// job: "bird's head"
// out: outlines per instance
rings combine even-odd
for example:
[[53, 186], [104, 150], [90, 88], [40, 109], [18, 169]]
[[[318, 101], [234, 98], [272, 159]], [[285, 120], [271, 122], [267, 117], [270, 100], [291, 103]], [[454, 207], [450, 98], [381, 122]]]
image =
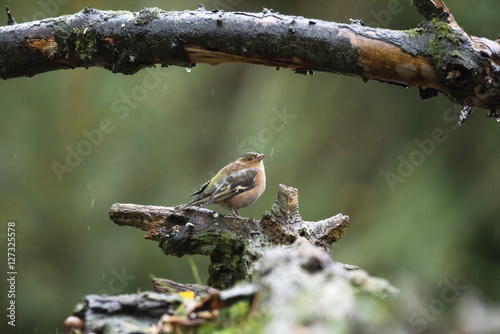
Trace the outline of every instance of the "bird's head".
[[257, 167], [257, 168], [263, 165], [262, 159], [263, 160], [265, 156], [266, 155], [253, 152], [249, 152], [240, 156], [237, 160], [237, 162], [246, 166], [247, 167]]

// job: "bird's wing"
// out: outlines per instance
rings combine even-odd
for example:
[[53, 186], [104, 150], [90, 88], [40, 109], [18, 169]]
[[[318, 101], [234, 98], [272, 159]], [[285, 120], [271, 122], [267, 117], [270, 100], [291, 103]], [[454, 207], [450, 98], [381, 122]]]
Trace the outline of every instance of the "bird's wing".
[[180, 206], [173, 212], [177, 212], [183, 209], [192, 205], [205, 205], [209, 198], [210, 194], [207, 195], [203, 193], [203, 192], [212, 181], [212, 179], [206, 182], [201, 186], [199, 190], [188, 195], [187, 197], [195, 195], [199, 195], [197, 197], [192, 200], [188, 203]]
[[200, 187], [200, 189], [186, 196], [189, 197], [195, 195], [197, 195], [201, 193], [205, 190], [212, 180], [211, 179], [207, 181]]
[[210, 199], [205, 205], [216, 202], [224, 200], [235, 195], [246, 191], [252, 189], [255, 185], [255, 177], [260, 170], [257, 168], [246, 168], [241, 170], [234, 172], [228, 175], [220, 181], [215, 184], [216, 189], [212, 194]]

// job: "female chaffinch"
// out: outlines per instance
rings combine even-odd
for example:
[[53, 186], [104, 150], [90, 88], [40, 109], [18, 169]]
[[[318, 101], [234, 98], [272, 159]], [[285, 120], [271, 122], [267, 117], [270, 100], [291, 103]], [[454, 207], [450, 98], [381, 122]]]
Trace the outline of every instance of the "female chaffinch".
[[232, 211], [234, 215], [241, 218], [237, 210], [248, 206], [252, 204], [261, 196], [265, 189], [266, 185], [266, 179], [264, 165], [262, 160], [266, 155], [250, 152], [242, 155], [234, 162], [229, 164], [221, 169], [214, 177], [201, 186], [199, 190], [187, 196], [197, 195], [193, 200], [177, 209], [174, 212], [181, 210], [189, 206], [204, 206], [214, 203]]

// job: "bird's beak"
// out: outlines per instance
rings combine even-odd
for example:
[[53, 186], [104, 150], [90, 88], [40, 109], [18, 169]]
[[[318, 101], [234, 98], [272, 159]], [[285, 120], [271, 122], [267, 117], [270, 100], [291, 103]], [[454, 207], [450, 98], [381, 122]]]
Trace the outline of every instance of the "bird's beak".
[[264, 159], [265, 155], [266, 154], [258, 154], [257, 156], [257, 160], [260, 161], [262, 161]]

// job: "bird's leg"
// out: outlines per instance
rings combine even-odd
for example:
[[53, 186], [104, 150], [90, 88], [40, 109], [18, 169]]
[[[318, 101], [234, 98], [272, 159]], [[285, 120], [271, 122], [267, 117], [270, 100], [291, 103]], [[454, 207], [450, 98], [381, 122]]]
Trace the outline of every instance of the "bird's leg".
[[239, 218], [244, 218], [242, 217], [241, 217], [237, 211], [238, 210], [233, 210], [235, 209], [231, 208], [233, 215]]

